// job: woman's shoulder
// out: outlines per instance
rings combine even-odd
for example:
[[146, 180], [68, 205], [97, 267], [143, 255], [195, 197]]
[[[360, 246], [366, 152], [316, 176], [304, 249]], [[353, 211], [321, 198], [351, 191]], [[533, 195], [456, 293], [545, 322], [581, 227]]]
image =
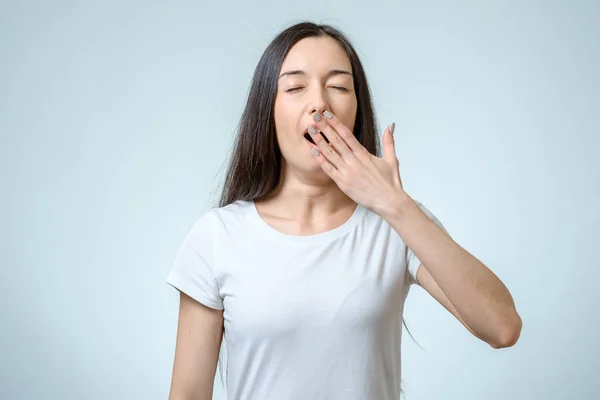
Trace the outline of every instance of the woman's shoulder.
[[253, 201], [243, 200], [237, 200], [227, 205], [213, 208], [208, 212], [225, 221], [236, 220], [241, 218], [245, 218], [249, 213], [253, 205]]
[[211, 230], [231, 227], [244, 222], [251, 211], [253, 204], [251, 201], [242, 200], [238, 200], [224, 206], [214, 207], [202, 213], [194, 222], [193, 229], [204, 230]]

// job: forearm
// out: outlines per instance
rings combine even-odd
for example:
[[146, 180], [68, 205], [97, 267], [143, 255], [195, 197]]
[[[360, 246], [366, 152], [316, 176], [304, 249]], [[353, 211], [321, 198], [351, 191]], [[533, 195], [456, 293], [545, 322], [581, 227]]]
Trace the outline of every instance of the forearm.
[[521, 321], [510, 293], [506, 287], [492, 271], [452, 239], [425, 214], [411, 197], [404, 193], [390, 210], [385, 212], [383, 216], [402, 238], [407, 245], [425, 266], [433, 278], [454, 306], [461, 317], [477, 335], [492, 345], [511, 342], [517, 338], [521, 328]]

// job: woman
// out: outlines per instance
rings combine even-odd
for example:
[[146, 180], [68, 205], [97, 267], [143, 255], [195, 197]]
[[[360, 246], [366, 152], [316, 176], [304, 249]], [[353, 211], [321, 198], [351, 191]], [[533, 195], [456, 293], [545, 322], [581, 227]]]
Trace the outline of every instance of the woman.
[[521, 321], [508, 290], [489, 269], [450, 238], [438, 218], [403, 190], [394, 144], [394, 123], [383, 131], [383, 157], [379, 157], [379, 140], [366, 76], [355, 51], [344, 34], [327, 25], [300, 23], [281, 32], [269, 45], [258, 64], [240, 126], [219, 206], [198, 218], [183, 243], [166, 282], [182, 292], [170, 399], [211, 399], [222, 335], [228, 348], [227, 385], [229, 399], [398, 399], [400, 395], [400, 358], [403, 306], [411, 284], [422, 286], [476, 336], [496, 348], [512, 346], [520, 335]]

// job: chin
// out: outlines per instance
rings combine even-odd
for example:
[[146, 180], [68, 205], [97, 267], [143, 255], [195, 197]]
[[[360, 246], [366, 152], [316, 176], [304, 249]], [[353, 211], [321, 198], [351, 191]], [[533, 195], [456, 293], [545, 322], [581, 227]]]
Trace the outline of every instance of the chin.
[[315, 158], [311, 151], [309, 150], [307, 155], [302, 160], [298, 160], [297, 163], [294, 163], [294, 167], [297, 169], [307, 173], [316, 173], [320, 172], [325, 173], [320, 166], [318, 162]]
[[313, 154], [311, 150], [312, 149], [308, 149], [308, 155], [307, 155], [310, 160], [306, 164], [312, 169], [317, 169], [322, 171], [322, 169], [319, 164], [319, 163]]
[[306, 153], [294, 156], [295, 162], [291, 163], [285, 161], [285, 156], [282, 155], [282, 162], [286, 163], [288, 168], [291, 168], [300, 171], [304, 173], [309, 173], [312, 175], [323, 175], [329, 177], [323, 170], [316, 159], [312, 152], [311, 148], [306, 145]]

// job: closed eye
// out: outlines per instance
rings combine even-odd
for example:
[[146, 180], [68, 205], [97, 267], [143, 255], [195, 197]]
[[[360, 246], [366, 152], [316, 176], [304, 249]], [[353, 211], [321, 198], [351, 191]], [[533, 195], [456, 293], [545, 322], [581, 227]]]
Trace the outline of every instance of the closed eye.
[[[334, 86], [331, 87], [333, 88], [340, 91], [344, 92], [348, 92], [348, 89], [344, 87]], [[303, 88], [304, 87], [293, 87], [295, 88], [291, 88], [287, 90], [285, 91], [287, 92], [294, 92], [299, 90]]]

